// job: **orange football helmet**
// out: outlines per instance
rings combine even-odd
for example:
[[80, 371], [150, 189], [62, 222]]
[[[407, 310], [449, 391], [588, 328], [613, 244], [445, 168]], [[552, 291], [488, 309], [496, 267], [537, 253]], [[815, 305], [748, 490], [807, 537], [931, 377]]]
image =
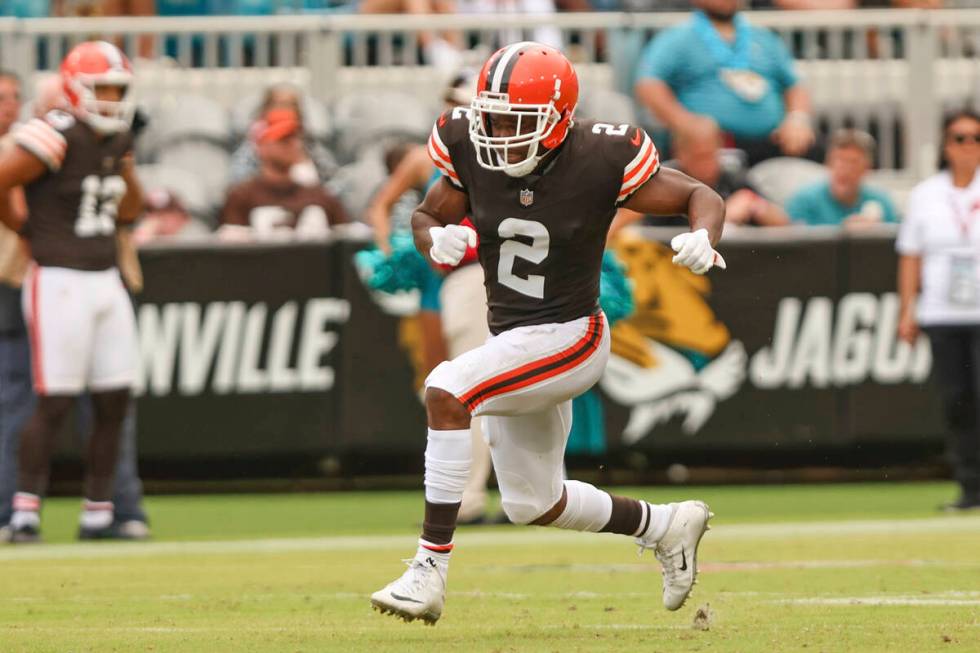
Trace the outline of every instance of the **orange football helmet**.
[[[113, 44], [103, 41], [88, 41], [75, 46], [64, 59], [60, 69], [64, 92], [75, 116], [88, 124], [98, 132], [107, 134], [125, 131], [131, 127], [135, 105], [124, 98], [133, 78], [132, 68], [128, 58]], [[121, 86], [122, 92], [121, 101], [98, 100], [95, 90], [99, 86]]]
[[[536, 42], [519, 42], [498, 50], [485, 63], [478, 78], [477, 93], [471, 104], [469, 135], [475, 147], [479, 164], [486, 169], [502, 171], [511, 176], [520, 177], [530, 173], [547, 153], [562, 143], [568, 132], [578, 100], [579, 88], [577, 75], [572, 65], [564, 55], [554, 48]], [[491, 120], [495, 116], [509, 116], [517, 121], [514, 135], [494, 135]], [[519, 161], [509, 162], [510, 153], [526, 149], [526, 154]]]

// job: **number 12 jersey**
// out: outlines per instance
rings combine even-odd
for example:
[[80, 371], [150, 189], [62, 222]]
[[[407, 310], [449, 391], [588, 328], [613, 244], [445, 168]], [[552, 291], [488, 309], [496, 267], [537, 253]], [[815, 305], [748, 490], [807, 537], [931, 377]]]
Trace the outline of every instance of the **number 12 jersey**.
[[42, 176], [25, 186], [29, 217], [22, 232], [30, 244], [33, 258], [39, 265], [88, 271], [106, 270], [116, 265], [115, 229], [118, 204], [126, 190], [126, 183], [120, 175], [123, 156], [133, 148], [133, 140], [129, 132], [101, 137], [87, 125], [65, 112], [53, 111], [41, 119], [33, 119], [17, 127], [13, 134], [13, 141], [41, 160], [48, 169]]
[[586, 120], [576, 121], [560, 147], [536, 173], [518, 178], [480, 167], [468, 133], [468, 110], [459, 108], [444, 113], [436, 122], [428, 142], [428, 152], [447, 183], [468, 195], [472, 220], [479, 235], [479, 259], [485, 271], [490, 331], [495, 334], [521, 326], [569, 322], [598, 311], [599, 282], [602, 256], [609, 227], [617, 209], [659, 170], [658, 152], [649, 136], [640, 128], [630, 125], [613, 125]]

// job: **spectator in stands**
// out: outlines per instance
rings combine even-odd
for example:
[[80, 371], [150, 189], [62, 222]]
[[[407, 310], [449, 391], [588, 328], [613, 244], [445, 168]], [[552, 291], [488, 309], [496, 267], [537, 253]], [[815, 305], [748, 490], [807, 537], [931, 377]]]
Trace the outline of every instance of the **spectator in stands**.
[[865, 184], [864, 180], [871, 166], [875, 150], [875, 141], [868, 133], [854, 129], [841, 129], [832, 136], [826, 159], [828, 179], [803, 188], [790, 198], [786, 205], [787, 211], [794, 222], [810, 225], [839, 225], [852, 229], [898, 221], [897, 213], [888, 193]]
[[[123, 16], [157, 16], [156, 0], [50, 0], [51, 15], [61, 17], [100, 17]], [[155, 57], [153, 36], [145, 35], [138, 38], [138, 56], [145, 58], [151, 58]], [[123, 39], [119, 36], [105, 39], [113, 41], [120, 48], [124, 47]]]
[[[337, 169], [337, 164], [330, 152], [320, 143], [304, 135], [303, 139], [304, 155], [295, 172], [312, 183], [314, 179], [319, 183], [328, 180]], [[300, 90], [289, 84], [276, 84], [267, 88], [257, 113], [258, 119], [253, 128], [260, 122], [261, 117], [271, 110], [284, 108], [294, 111], [302, 124], [303, 120], [301, 104], [302, 96]], [[255, 176], [259, 169], [259, 162], [254, 138], [247, 138], [232, 154], [230, 165], [229, 184], [239, 184]]]
[[[417, 34], [422, 50], [425, 63], [449, 71], [456, 69], [462, 64], [462, 38], [460, 33], [450, 31], [442, 32], [423, 30]], [[454, 0], [360, 0], [356, 5], [358, 13], [369, 14], [415, 14], [419, 15], [442, 14], [450, 14], [455, 12]]]
[[959, 499], [943, 508], [954, 510], [980, 508], [980, 309], [980, 113], [967, 109], [950, 116], [944, 126], [941, 171], [917, 185], [912, 191], [896, 245], [899, 254], [898, 287], [901, 304], [899, 335], [906, 343], [917, 341], [920, 327], [927, 332], [932, 348], [935, 374], [944, 404], [947, 425], [951, 433], [950, 450], [955, 476], [961, 488]]
[[[551, 15], [556, 13], [557, 5], [562, 3], [551, 0], [450, 0], [455, 6], [455, 12], [461, 14], [506, 14]], [[561, 31], [553, 25], [546, 25], [527, 30], [517, 29], [500, 29], [497, 33], [497, 41], [491, 47], [502, 47], [511, 43], [527, 40], [543, 43], [559, 49], [563, 48], [563, 41]], [[580, 8], [571, 3], [573, 8]]]
[[703, 117], [692, 122], [692, 128], [675, 134], [672, 140], [676, 157], [674, 161], [669, 161], [665, 164], [684, 172], [712, 188], [726, 201], [726, 222], [742, 225], [776, 226], [788, 224], [789, 220], [785, 211], [778, 205], [764, 198], [747, 183], [745, 166], [738, 160], [741, 153], [736, 151], [726, 160], [721, 156], [722, 134], [715, 120]]
[[806, 154], [814, 143], [809, 96], [799, 81], [791, 55], [775, 33], [752, 25], [737, 12], [738, 0], [694, 0], [692, 4], [699, 9], [689, 21], [659, 33], [645, 48], [639, 64], [635, 89], [638, 100], [674, 132], [685, 130], [697, 113], [712, 117], [731, 138], [734, 145], [748, 154], [750, 164], [780, 154], [799, 156]]
[[271, 109], [251, 130], [259, 162], [259, 172], [255, 177], [234, 187], [228, 192], [219, 235], [226, 240], [246, 239], [309, 238], [326, 237], [331, 225], [349, 222], [345, 210], [339, 200], [327, 192], [316, 179], [296, 170], [306, 159], [302, 137], [302, 127], [298, 113], [290, 108]]
[[146, 211], [133, 231], [133, 240], [137, 247], [157, 239], [164, 238], [170, 240], [199, 240], [210, 236], [210, 230], [201, 222], [192, 217], [177, 196], [166, 188], [148, 189], [145, 195]]

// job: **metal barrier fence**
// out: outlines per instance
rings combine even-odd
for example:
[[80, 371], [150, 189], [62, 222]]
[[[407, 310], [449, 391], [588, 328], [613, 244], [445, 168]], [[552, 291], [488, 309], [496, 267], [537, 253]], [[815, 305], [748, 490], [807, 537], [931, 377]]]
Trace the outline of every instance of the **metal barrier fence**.
[[[681, 13], [573, 13], [550, 15], [443, 15], [427, 16], [319, 15], [265, 17], [135, 18], [0, 20], [0, 64], [28, 77], [36, 71], [53, 68], [72, 44], [96, 35], [117, 39], [129, 54], [170, 55], [180, 69], [196, 75], [197, 84], [211, 89], [207, 71], [219, 72], [234, 94], [235, 71], [266, 72], [268, 81], [304, 79], [312, 95], [328, 101], [353, 90], [381, 86], [406, 88], [431, 99], [444, 77], [425, 62], [425, 45], [434, 34], [450, 34], [468, 47], [488, 51], [504, 42], [546, 33], [560, 40], [579, 66], [585, 88], [604, 86], [630, 93], [636, 60], [646, 42], [657, 32], [687, 18]], [[876, 10], [841, 12], [751, 12], [751, 22], [774, 29], [791, 49], [813, 97], [815, 110], [824, 130], [848, 124], [870, 129], [878, 138], [880, 166], [907, 180], [923, 176], [935, 167], [940, 118], [944, 110], [980, 96], [980, 9], [956, 10]], [[166, 72], [173, 81], [175, 70]]]

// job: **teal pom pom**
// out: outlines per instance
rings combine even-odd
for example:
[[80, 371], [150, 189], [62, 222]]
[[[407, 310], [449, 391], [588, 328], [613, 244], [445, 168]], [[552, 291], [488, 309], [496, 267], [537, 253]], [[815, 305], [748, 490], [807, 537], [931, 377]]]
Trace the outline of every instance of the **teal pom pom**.
[[634, 312], [635, 306], [632, 284], [626, 273], [625, 267], [618, 260], [612, 250], [606, 250], [603, 255], [600, 282], [600, 305], [605, 314], [611, 326], [620, 320], [627, 318]]
[[391, 254], [386, 256], [383, 252], [375, 248], [356, 253], [354, 258], [355, 264], [366, 285], [371, 289], [391, 293], [420, 289], [426, 286], [434, 273], [425, 259], [416, 249], [410, 233], [394, 233], [390, 241], [392, 248]]

